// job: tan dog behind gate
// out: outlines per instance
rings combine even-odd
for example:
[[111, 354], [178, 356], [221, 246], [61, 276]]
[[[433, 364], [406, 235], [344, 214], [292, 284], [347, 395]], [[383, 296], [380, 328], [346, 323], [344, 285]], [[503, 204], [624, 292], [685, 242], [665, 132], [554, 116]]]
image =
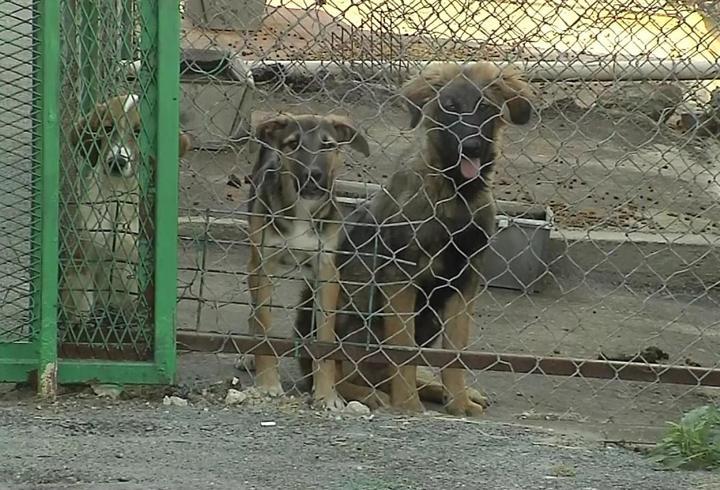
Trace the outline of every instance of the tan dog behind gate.
[[[526, 124], [531, 116], [531, 88], [513, 68], [501, 69], [490, 63], [432, 65], [403, 88], [411, 118], [411, 127], [421, 126], [422, 147], [408, 170], [405, 164], [370, 201], [346, 219], [356, 223], [341, 240], [336, 266], [340, 273], [341, 285], [335, 327], [339, 340], [363, 344], [370, 340], [407, 347], [430, 346], [441, 337], [443, 349], [462, 350], [468, 346], [470, 325], [479, 286], [483, 252], [495, 230], [495, 208], [492, 193], [492, 178], [502, 131], [507, 123]], [[347, 399], [362, 401], [374, 407], [385, 405], [411, 411], [424, 409], [420, 399], [445, 402], [448, 412], [457, 415], [476, 415], [483, 412], [485, 401], [480, 393], [467, 389], [463, 369], [441, 368], [442, 385], [426, 376], [419, 377], [415, 366], [408, 365], [388, 367], [376, 364], [361, 363], [358, 367], [344, 361], [338, 372], [340, 394]], [[306, 289], [302, 294], [303, 307], [299, 309], [295, 329], [301, 337], [309, 337], [313, 297]], [[300, 366], [306, 373], [311, 367], [303, 359]]]
[[[138, 247], [140, 194], [137, 170], [141, 160], [137, 141], [141, 126], [138, 94], [117, 96], [97, 105], [91, 114], [77, 122], [70, 136], [70, 143], [91, 166], [85, 170], [80, 164], [72, 195], [65, 197], [64, 202], [76, 201], [70, 213], [66, 245], [71, 262], [64, 267], [60, 297], [66, 319], [72, 324], [85, 324], [96, 307], [110, 308], [121, 312], [126, 319], [131, 314], [139, 293], [135, 269], [138, 263]], [[179, 153], [182, 157], [191, 148], [190, 140], [185, 134], [179, 134]]]
[[[304, 265], [307, 283], [317, 284], [320, 308], [316, 320], [318, 339], [331, 342], [335, 340], [333, 314], [326, 315], [337, 303], [338, 285], [334, 259], [342, 217], [335, 199], [333, 189], [337, 171], [342, 162], [340, 147], [346, 144], [365, 155], [369, 156], [369, 147], [365, 138], [347, 118], [334, 115], [280, 115], [257, 125], [256, 134], [261, 146], [252, 174], [252, 184], [249, 199], [249, 236], [251, 249], [248, 267], [248, 281], [252, 303], [250, 327], [252, 333], [267, 335], [271, 327], [270, 303], [273, 289], [270, 276], [275, 273], [280, 263]], [[334, 361], [324, 361], [316, 366], [314, 374], [314, 403], [330, 409], [339, 409], [344, 405], [335, 388]], [[278, 395], [283, 392], [278, 371], [278, 360], [275, 356], [255, 355], [256, 386], [263, 394]]]

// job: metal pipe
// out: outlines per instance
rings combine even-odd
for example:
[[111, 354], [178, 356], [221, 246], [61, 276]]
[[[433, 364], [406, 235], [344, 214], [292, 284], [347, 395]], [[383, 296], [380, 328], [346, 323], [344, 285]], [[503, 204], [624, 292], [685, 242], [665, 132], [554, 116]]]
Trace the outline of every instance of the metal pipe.
[[[648, 81], [711, 80], [720, 78], [720, 63], [703, 59], [670, 60], [666, 59], [651, 59], [618, 61], [610, 59], [591, 61], [551, 61], [537, 60], [508, 63], [504, 61], [488, 60], [499, 66], [513, 65], [526, 72], [532, 81]], [[303, 76], [311, 76], [320, 72], [337, 75], [351, 73], [366, 79], [385, 77], [397, 72], [397, 62], [381, 62], [373, 60], [335, 61], [306, 60], [279, 60], [275, 61], [257, 60], [242, 60], [253, 69], [280, 66], [286, 75]], [[438, 61], [419, 60], [403, 62], [409, 75], [414, 75], [426, 67], [446, 62]], [[121, 60], [122, 67], [128, 77], [133, 77], [139, 70], [139, 61]]]
[[[648, 81], [716, 79], [720, 74], [720, 63], [703, 59], [676, 60], [658, 59], [651, 59], [620, 61], [610, 59], [593, 61], [551, 61], [537, 60], [508, 63], [503, 61], [488, 60], [500, 66], [515, 65], [528, 74], [531, 79], [537, 81]], [[397, 67], [395, 63], [366, 60], [342, 61], [302, 61], [298, 60], [258, 61], [246, 60], [251, 68], [281, 66], [286, 75], [312, 75], [321, 71], [330, 74], [345, 74], [349, 72], [369, 78], [392, 74]], [[443, 63], [439, 61], [408, 61], [407, 65], [409, 75], [415, 74], [425, 67]]]
[[178, 350], [236, 354], [241, 353], [275, 355], [282, 357], [299, 357], [317, 360], [330, 359], [369, 363], [400, 365], [425, 365], [437, 367], [450, 367], [471, 370], [493, 371], [601, 379], [620, 379], [630, 381], [653, 382], [697, 386], [720, 386], [720, 369], [632, 362], [537, 356], [532, 355], [465, 351], [454, 351], [438, 349], [351, 344], [344, 341], [339, 349], [338, 344], [319, 342], [306, 343], [290, 339], [269, 338], [260, 339], [247, 335], [179, 331], [177, 335]]

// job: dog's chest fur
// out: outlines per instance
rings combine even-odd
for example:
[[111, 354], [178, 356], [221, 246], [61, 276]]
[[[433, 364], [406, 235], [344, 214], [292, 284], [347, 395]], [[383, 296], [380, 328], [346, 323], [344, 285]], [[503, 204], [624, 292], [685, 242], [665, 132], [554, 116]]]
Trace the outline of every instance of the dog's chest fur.
[[312, 219], [318, 209], [328, 203], [325, 201], [299, 198], [294, 207], [294, 215], [290, 218], [276, 216], [269, 220], [262, 243], [263, 255], [270, 256], [278, 254], [277, 258], [281, 263], [291, 265], [297, 264], [310, 265], [305, 263], [317, 254], [323, 252], [328, 253], [335, 250], [336, 245], [332, 240], [329, 231], [334, 226], [327, 223], [321, 223]]
[[[135, 181], [117, 177], [101, 176], [97, 178], [91, 174], [87, 190], [82, 201], [79, 206], [79, 215], [76, 219], [76, 228], [79, 232], [88, 234], [93, 245], [109, 254], [121, 253], [125, 255], [132, 255], [135, 250], [125, 250], [128, 245], [119, 243], [135, 239], [139, 230], [138, 212], [139, 192]], [[122, 247], [124, 250], [114, 250]]]
[[445, 202], [435, 203], [434, 214], [422, 223], [415, 233], [416, 239], [415, 250], [409, 250], [417, 265], [414, 269], [415, 281], [423, 287], [433, 288], [446, 284], [451, 284], [460, 290], [464, 289], [468, 276], [473, 274], [471, 263], [477, 267], [482, 256], [481, 252], [488, 243], [494, 227], [494, 213], [489, 193], [481, 192], [468, 202], [456, 197]]

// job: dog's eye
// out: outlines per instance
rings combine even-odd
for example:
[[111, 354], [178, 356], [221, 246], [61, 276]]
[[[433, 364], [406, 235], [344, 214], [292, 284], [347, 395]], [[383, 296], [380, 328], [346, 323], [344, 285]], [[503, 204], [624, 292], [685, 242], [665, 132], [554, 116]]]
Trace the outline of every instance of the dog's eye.
[[293, 150], [297, 149], [299, 141], [299, 138], [295, 137], [291, 137], [287, 139], [285, 139], [282, 143], [282, 148], [288, 150]]
[[447, 101], [442, 103], [442, 108], [443, 108], [445, 112], [453, 113], [457, 113], [457, 108], [456, 104], [450, 101]]

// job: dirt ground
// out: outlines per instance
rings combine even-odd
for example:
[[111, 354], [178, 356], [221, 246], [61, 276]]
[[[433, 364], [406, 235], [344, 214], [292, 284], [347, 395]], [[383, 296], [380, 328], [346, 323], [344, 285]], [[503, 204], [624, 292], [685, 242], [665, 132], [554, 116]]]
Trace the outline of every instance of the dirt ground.
[[720, 478], [712, 473], [664, 472], [647, 461], [640, 453], [589, 439], [581, 434], [482, 421], [472, 421], [429, 415], [410, 418], [384, 414], [369, 416], [318, 413], [299, 407], [297, 402], [268, 403], [232, 408], [200, 401], [185, 407], [161, 405], [158, 399], [111, 401], [88, 395], [65, 395], [56, 404], [44, 405], [24, 395], [5, 396], [0, 402], [0, 447], [4, 448], [0, 464], [0, 487], [8, 489], [163, 489], [211, 487], [247, 489], [308, 489], [386, 490], [448, 488], [549, 489], [718, 489]]
[[[720, 233], [720, 208], [716, 205], [720, 190], [717, 179], [719, 146], [713, 140], [693, 138], [639, 113], [618, 110], [618, 100], [632, 109], [643, 109], [643, 100], [658, 86], [618, 84], [610, 85], [585, 83], [577, 85], [555, 84], [542, 87], [535, 116], [527, 126], [508, 128], [503, 147], [504, 161], [498, 167], [495, 192], [500, 199], [549, 205], [555, 211], [557, 224], [564, 228], [583, 228], [690, 233]], [[381, 183], [409, 158], [416, 145], [415, 134], [407, 129], [407, 114], [390, 89], [364, 82], [333, 82], [322, 79], [300, 93], [290, 91], [284, 86], [269, 84], [261, 85], [255, 105], [256, 110], [267, 112], [337, 112], [349, 115], [367, 133], [372, 155], [368, 159], [349, 153], [340, 179]], [[182, 172], [182, 205], [189, 214], [207, 210], [243, 212], [246, 190], [227, 186], [227, 175], [234, 173], [241, 177], [249, 173], [253, 154], [246, 146], [232, 152], [195, 152], [188, 157]], [[694, 86], [685, 92], [685, 97], [693, 97], [698, 87]], [[213, 114], [208, 112], [207, 119], [212, 131]]]

